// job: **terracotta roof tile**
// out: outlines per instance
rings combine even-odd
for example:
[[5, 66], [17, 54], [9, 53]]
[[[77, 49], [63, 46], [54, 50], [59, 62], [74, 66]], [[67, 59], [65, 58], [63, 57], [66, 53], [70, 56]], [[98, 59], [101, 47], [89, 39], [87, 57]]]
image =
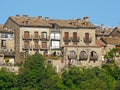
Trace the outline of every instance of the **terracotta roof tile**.
[[103, 41], [99, 40], [96, 40], [96, 45], [101, 46], [106, 46], [106, 45]]
[[103, 37], [102, 40], [108, 44], [112, 44], [116, 45], [120, 44], [120, 37]]
[[28, 17], [22, 16], [24, 17], [17, 16], [15, 17], [10, 17], [11, 19], [19, 25], [24, 26], [52, 26], [45, 20], [41, 19], [38, 17]]
[[11, 16], [10, 18], [16, 23], [19, 25], [24, 26], [47, 26], [52, 27], [51, 23], [55, 23], [61, 27], [95, 27], [90, 21], [86, 22], [86, 21], [80, 19], [78, 22], [78, 19], [70, 20], [63, 20], [51, 19], [47, 20], [39, 17], [35, 17], [21, 16]]
[[4, 29], [2, 24], [0, 24], [0, 33], [11, 33], [12, 31]]

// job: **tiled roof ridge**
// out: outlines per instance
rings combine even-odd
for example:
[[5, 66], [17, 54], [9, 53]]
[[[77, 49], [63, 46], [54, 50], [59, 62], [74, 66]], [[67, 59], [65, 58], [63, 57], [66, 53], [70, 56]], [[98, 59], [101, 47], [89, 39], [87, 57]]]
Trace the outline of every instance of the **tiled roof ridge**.
[[55, 23], [59, 25], [60, 26], [73, 27], [77, 27], [81, 26], [86, 27], [96, 27], [88, 20], [78, 18], [80, 19], [49, 19], [49, 17], [47, 17], [43, 18], [38, 16], [38, 17], [23, 16], [10, 16], [10, 17], [13, 21], [19, 25], [28, 26], [51, 26], [51, 23]]

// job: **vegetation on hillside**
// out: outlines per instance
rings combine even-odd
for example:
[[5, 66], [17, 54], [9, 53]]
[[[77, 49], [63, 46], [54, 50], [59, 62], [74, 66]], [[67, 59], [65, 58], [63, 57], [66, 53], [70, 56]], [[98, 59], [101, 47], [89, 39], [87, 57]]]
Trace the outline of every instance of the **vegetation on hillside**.
[[120, 90], [120, 68], [118, 67], [113, 63], [104, 64], [101, 68], [95, 67], [94, 68], [72, 67], [67, 70], [64, 70], [62, 74], [61, 75], [55, 72], [55, 68], [50, 64], [45, 63], [45, 59], [42, 55], [38, 54], [34, 54], [36, 55], [28, 56], [23, 65], [21, 65], [21, 68], [18, 75], [16, 75], [13, 73], [9, 72], [5, 69], [4, 68], [0, 70], [0, 90]]

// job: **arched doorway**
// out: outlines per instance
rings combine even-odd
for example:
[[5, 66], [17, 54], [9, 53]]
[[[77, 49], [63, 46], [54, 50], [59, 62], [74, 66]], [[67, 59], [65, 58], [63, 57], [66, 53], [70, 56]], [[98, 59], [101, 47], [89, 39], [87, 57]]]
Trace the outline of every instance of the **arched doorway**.
[[81, 51], [79, 56], [79, 60], [87, 60], [88, 58], [88, 56], [86, 52], [85, 51]]
[[91, 51], [90, 56], [90, 60], [96, 61], [97, 59], [98, 61], [98, 56], [96, 52], [95, 51]]

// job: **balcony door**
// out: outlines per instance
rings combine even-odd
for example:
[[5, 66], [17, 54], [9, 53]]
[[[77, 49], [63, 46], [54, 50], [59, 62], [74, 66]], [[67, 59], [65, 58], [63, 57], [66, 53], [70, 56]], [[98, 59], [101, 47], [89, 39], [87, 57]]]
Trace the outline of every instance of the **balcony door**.
[[88, 40], [89, 40], [89, 33], [85, 33], [85, 39]]
[[24, 48], [29, 48], [29, 41], [25, 41], [24, 44]]
[[77, 32], [73, 32], [73, 39], [75, 39], [76, 41], [77, 37]]
[[68, 39], [69, 35], [69, 33], [67, 32], [64, 33], [64, 38], [67, 39]]
[[35, 48], [39, 48], [39, 46], [38, 41], [36, 41], [34, 42]]
[[24, 38], [29, 38], [30, 37], [29, 32], [30, 31], [25, 31], [24, 34]]
[[34, 38], [38, 38], [38, 32], [34, 32]]
[[47, 48], [47, 42], [42, 42], [42, 48]]

